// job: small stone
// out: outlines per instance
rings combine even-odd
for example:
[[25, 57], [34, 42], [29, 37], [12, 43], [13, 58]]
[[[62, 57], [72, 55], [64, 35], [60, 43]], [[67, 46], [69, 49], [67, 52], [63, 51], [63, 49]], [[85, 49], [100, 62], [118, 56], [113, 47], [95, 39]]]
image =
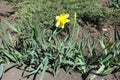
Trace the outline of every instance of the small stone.
[[101, 29], [104, 31], [108, 31], [108, 30], [104, 28], [105, 29]]

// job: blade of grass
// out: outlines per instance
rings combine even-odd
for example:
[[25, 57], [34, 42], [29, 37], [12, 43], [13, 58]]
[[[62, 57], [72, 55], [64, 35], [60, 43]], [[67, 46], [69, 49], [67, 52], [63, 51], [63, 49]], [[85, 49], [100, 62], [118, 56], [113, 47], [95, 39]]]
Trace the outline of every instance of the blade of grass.
[[44, 64], [45, 62], [44, 66], [40, 79], [41, 80], [43, 80], [45, 74], [46, 68], [47, 70], [48, 59], [49, 58], [45, 57], [45, 61]]
[[0, 80], [3, 74], [3, 66], [4, 65], [0, 64]]
[[8, 28], [12, 29], [13, 31], [18, 32], [18, 30], [12, 25], [7, 21], [5, 19], [4, 21]]

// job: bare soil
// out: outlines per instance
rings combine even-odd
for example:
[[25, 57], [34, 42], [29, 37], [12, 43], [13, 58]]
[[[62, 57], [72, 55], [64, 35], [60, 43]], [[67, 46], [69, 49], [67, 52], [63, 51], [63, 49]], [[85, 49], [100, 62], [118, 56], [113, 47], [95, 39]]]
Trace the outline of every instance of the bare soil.
[[[40, 78], [41, 74], [33, 75], [32, 75], [29, 77], [23, 78], [23, 76], [24, 76], [29, 73], [16, 66], [13, 66], [16, 64], [12, 64], [12, 63], [8, 65], [5, 65], [4, 68], [4, 72], [3, 76], [1, 80], [40, 80]], [[43, 80], [90, 80], [90, 79], [93, 75], [94, 74], [89, 74], [86, 79], [83, 79], [81, 74], [77, 72], [74, 72], [74, 71], [70, 73], [67, 73], [63, 70], [65, 69], [59, 69], [59, 73], [55, 76], [57, 77], [55, 77], [51, 74], [47, 72], [46, 72], [44, 77]], [[106, 76], [98, 76], [93, 80], [120, 80], [120, 72], [119, 71], [114, 73], [113, 73]]]
[[[105, 34], [106, 35], [104, 35], [106, 39], [110, 38], [110, 37], [114, 38], [114, 24], [117, 24], [117, 28], [119, 31], [120, 33], [120, 21], [109, 21], [103, 25], [102, 24], [102, 28], [101, 31], [97, 29], [95, 25], [88, 24], [90, 23], [83, 25], [85, 26], [81, 26], [82, 32], [79, 32], [79, 38], [81, 38], [81, 33], [88, 35], [86, 34], [91, 33], [91, 36], [93, 40], [97, 41], [99, 37], [104, 30]], [[28, 78], [22, 78], [23, 72], [26, 74], [29, 72], [25, 72], [16, 66], [12, 67], [11, 66], [15, 65], [13, 64], [8, 64], [10, 65], [5, 65], [4, 68], [4, 72], [3, 76], [1, 80], [39, 80], [40, 76], [40, 74], [34, 75], [32, 75]], [[77, 72], [74, 72], [74, 71], [69, 74], [64, 71], [63, 69], [60, 69], [59, 72], [56, 77], [53, 77], [51, 73], [46, 72], [43, 80], [90, 80], [90, 77], [94, 75], [93, 74], [89, 74], [86, 78], [87, 79], [83, 79], [81, 74]], [[13, 6], [9, 5], [9, 3], [5, 1], [0, 1], [0, 22], [4, 21], [2, 20], [7, 20], [11, 22], [14, 22], [14, 18], [10, 15], [14, 14], [15, 10]], [[117, 72], [109, 74], [110, 75], [104, 76], [97, 76], [95, 80], [120, 80], [120, 73], [118, 70]], [[104, 2], [106, 0], [102, 0], [103, 2], [103, 6], [111, 6], [108, 3]], [[6, 30], [7, 28], [5, 24], [3, 24], [2, 27]], [[98, 51], [100, 51], [99, 45], [96, 49], [96, 51], [100, 52]], [[76, 30], [74, 30], [73, 33], [73, 35], [76, 35]]]
[[2, 21], [4, 19], [12, 21], [11, 19], [13, 19], [11, 16], [13, 13], [14, 15], [15, 9], [16, 8], [10, 5], [9, 4], [8, 2], [1, 0], [0, 1], [0, 21]]
[[[20, 77], [24, 74], [22, 73], [27, 74], [29, 73], [27, 72], [22, 72], [24, 71], [16, 67], [10, 67], [13, 66], [12, 64], [8, 66], [6, 66], [4, 67], [5, 73], [3, 75], [2, 80], [41, 80], [39, 79], [41, 74], [33, 75], [31, 75], [31, 76], [27, 78], [24, 78]], [[59, 72], [56, 77], [53, 77], [50, 73], [46, 72], [43, 80], [82, 80], [81, 75], [82, 74], [75, 72], [70, 73], [72, 74], [68, 74], [62, 69], [60, 69]], [[7, 69], [10, 68], [9, 70]]]

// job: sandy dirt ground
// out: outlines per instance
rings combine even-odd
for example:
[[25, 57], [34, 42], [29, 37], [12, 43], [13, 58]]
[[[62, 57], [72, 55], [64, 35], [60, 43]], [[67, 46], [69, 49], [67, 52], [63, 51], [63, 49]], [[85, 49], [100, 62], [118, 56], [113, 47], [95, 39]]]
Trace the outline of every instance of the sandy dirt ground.
[[[40, 79], [40, 74], [37, 74], [35, 78], [35, 75], [32, 75], [28, 78], [22, 78], [23, 72], [23, 70], [21, 70], [16, 67], [9, 68], [14, 65], [12, 64], [8, 65], [5, 65], [4, 68], [4, 72], [3, 76], [1, 80], [40, 80], [39, 77]], [[69, 74], [64, 71], [64, 69], [60, 69], [59, 72], [56, 77], [53, 77], [50, 73], [46, 72], [43, 80], [90, 80], [90, 77], [93, 76], [92, 74], [88, 75], [86, 79], [83, 79], [81, 74], [77, 72], [72, 72]], [[2, 20], [7, 20], [11, 22], [13, 22], [14, 19], [10, 16], [13, 14], [14, 14], [15, 10], [13, 6], [10, 6], [8, 2], [0, 0], [0, 22], [4, 21]], [[82, 31], [84, 32], [81, 32], [86, 34], [90, 32], [91, 32], [91, 34], [94, 40], [95, 40], [99, 37], [97, 36], [101, 34], [100, 33], [96, 28], [91, 26], [92, 25], [87, 26], [89, 25], [84, 25], [86, 26], [82, 27]], [[120, 80], [120, 73], [118, 70], [118, 72], [111, 74], [110, 74], [107, 76], [102, 77], [102, 75], [100, 78], [100, 76], [95, 79], [96, 80]], [[104, 25], [104, 27], [107, 31], [106, 34], [106, 38], [109, 38], [107, 37], [112, 36], [113, 38], [114, 33], [113, 29], [115, 28], [112, 27], [112, 23], [110, 22], [108, 22], [108, 23]], [[5, 24], [2, 24], [2, 27], [6, 30], [7, 28]], [[118, 26], [118, 30], [120, 31], [120, 26]], [[99, 47], [98, 49], [95, 49], [99, 51]], [[26, 74], [29, 72], [25, 72]], [[80, 34], [79, 36], [81, 36]], [[1, 39], [0, 41], [1, 43]], [[73, 34], [74, 36], [74, 33]]]

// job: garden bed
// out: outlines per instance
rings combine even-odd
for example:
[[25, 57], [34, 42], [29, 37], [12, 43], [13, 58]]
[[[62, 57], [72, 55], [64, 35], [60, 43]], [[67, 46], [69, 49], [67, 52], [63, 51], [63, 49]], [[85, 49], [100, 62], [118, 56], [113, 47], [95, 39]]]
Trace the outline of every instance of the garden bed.
[[[77, 39], [79, 42], [82, 38], [84, 33], [85, 36], [89, 35], [90, 32], [91, 40], [90, 42], [91, 44], [94, 39], [95, 42], [98, 41], [98, 40], [104, 31], [104, 37], [106, 41], [107, 42], [110, 38], [114, 39], [115, 37], [115, 26], [119, 34], [120, 32], [120, 21], [116, 20], [118, 21], [111, 21], [109, 20], [101, 26], [103, 27], [101, 28], [96, 27], [99, 26], [88, 21], [84, 21], [84, 22], [81, 27], [79, 32], [78, 33], [78, 39]], [[11, 62], [9, 65], [5, 65], [4, 67], [4, 71], [3, 76], [1, 80], [9, 80], [7, 79], [14, 80], [39, 80], [39, 79], [42, 74], [34, 74], [27, 78], [22, 78], [25, 74], [29, 74], [29, 71], [26, 71], [25, 67], [21, 66], [23, 67], [17, 67], [19, 66], [15, 64]], [[79, 71], [75, 70], [73, 70], [68, 73], [65, 72], [66, 70], [65, 71], [63, 64], [58, 71], [58, 72], [54, 78], [53, 76], [53, 72], [51, 75], [51, 72], [47, 71], [45, 73], [43, 80], [90, 80], [93, 75], [91, 72], [92, 72], [92, 71], [86, 75], [83, 76]], [[9, 5], [6, 1], [4, 2], [5, 1], [0, 1], [0, 19], [1, 23], [3, 20], [8, 20], [9, 22], [14, 23], [14, 17], [10, 15], [14, 14], [15, 10], [14, 8]], [[101, 75], [100, 77], [100, 75], [95, 78], [95, 80], [119, 80], [120, 78], [120, 72], [115, 70], [113, 71], [107, 75]], [[58, 36], [58, 38], [62, 39], [66, 37], [66, 36], [70, 33], [63, 30]], [[74, 30], [73, 28], [72, 38], [73, 36], [73, 41], [77, 41], [76, 40], [76, 33], [78, 30], [76, 27]], [[96, 53], [100, 53], [101, 52], [101, 48], [99, 43], [96, 43], [99, 45], [95, 45], [98, 47], [95, 47], [95, 51]], [[85, 52], [85, 54], [84, 54], [86, 58], [88, 57], [89, 53], [88, 47], [86, 47]], [[8, 28], [5, 23], [3, 24], [2, 22], [2, 27], [6, 30], [8, 29]], [[21, 47], [18, 47], [18, 46], [22, 46], [20, 44], [18, 45], [17, 46], [17, 47], [18, 52]], [[52, 65], [50, 62], [50, 66], [52, 66], [53, 62]], [[15, 66], [12, 65], [16, 65], [17, 66]], [[14, 31], [13, 34], [14, 36]], [[13, 67], [12, 67], [10, 66], [14, 66]], [[44, 50], [43, 51], [44, 53]], [[71, 68], [71, 65], [70, 66]], [[8, 69], [9, 68], [11, 69]], [[94, 70], [93, 71], [94, 73]]]

